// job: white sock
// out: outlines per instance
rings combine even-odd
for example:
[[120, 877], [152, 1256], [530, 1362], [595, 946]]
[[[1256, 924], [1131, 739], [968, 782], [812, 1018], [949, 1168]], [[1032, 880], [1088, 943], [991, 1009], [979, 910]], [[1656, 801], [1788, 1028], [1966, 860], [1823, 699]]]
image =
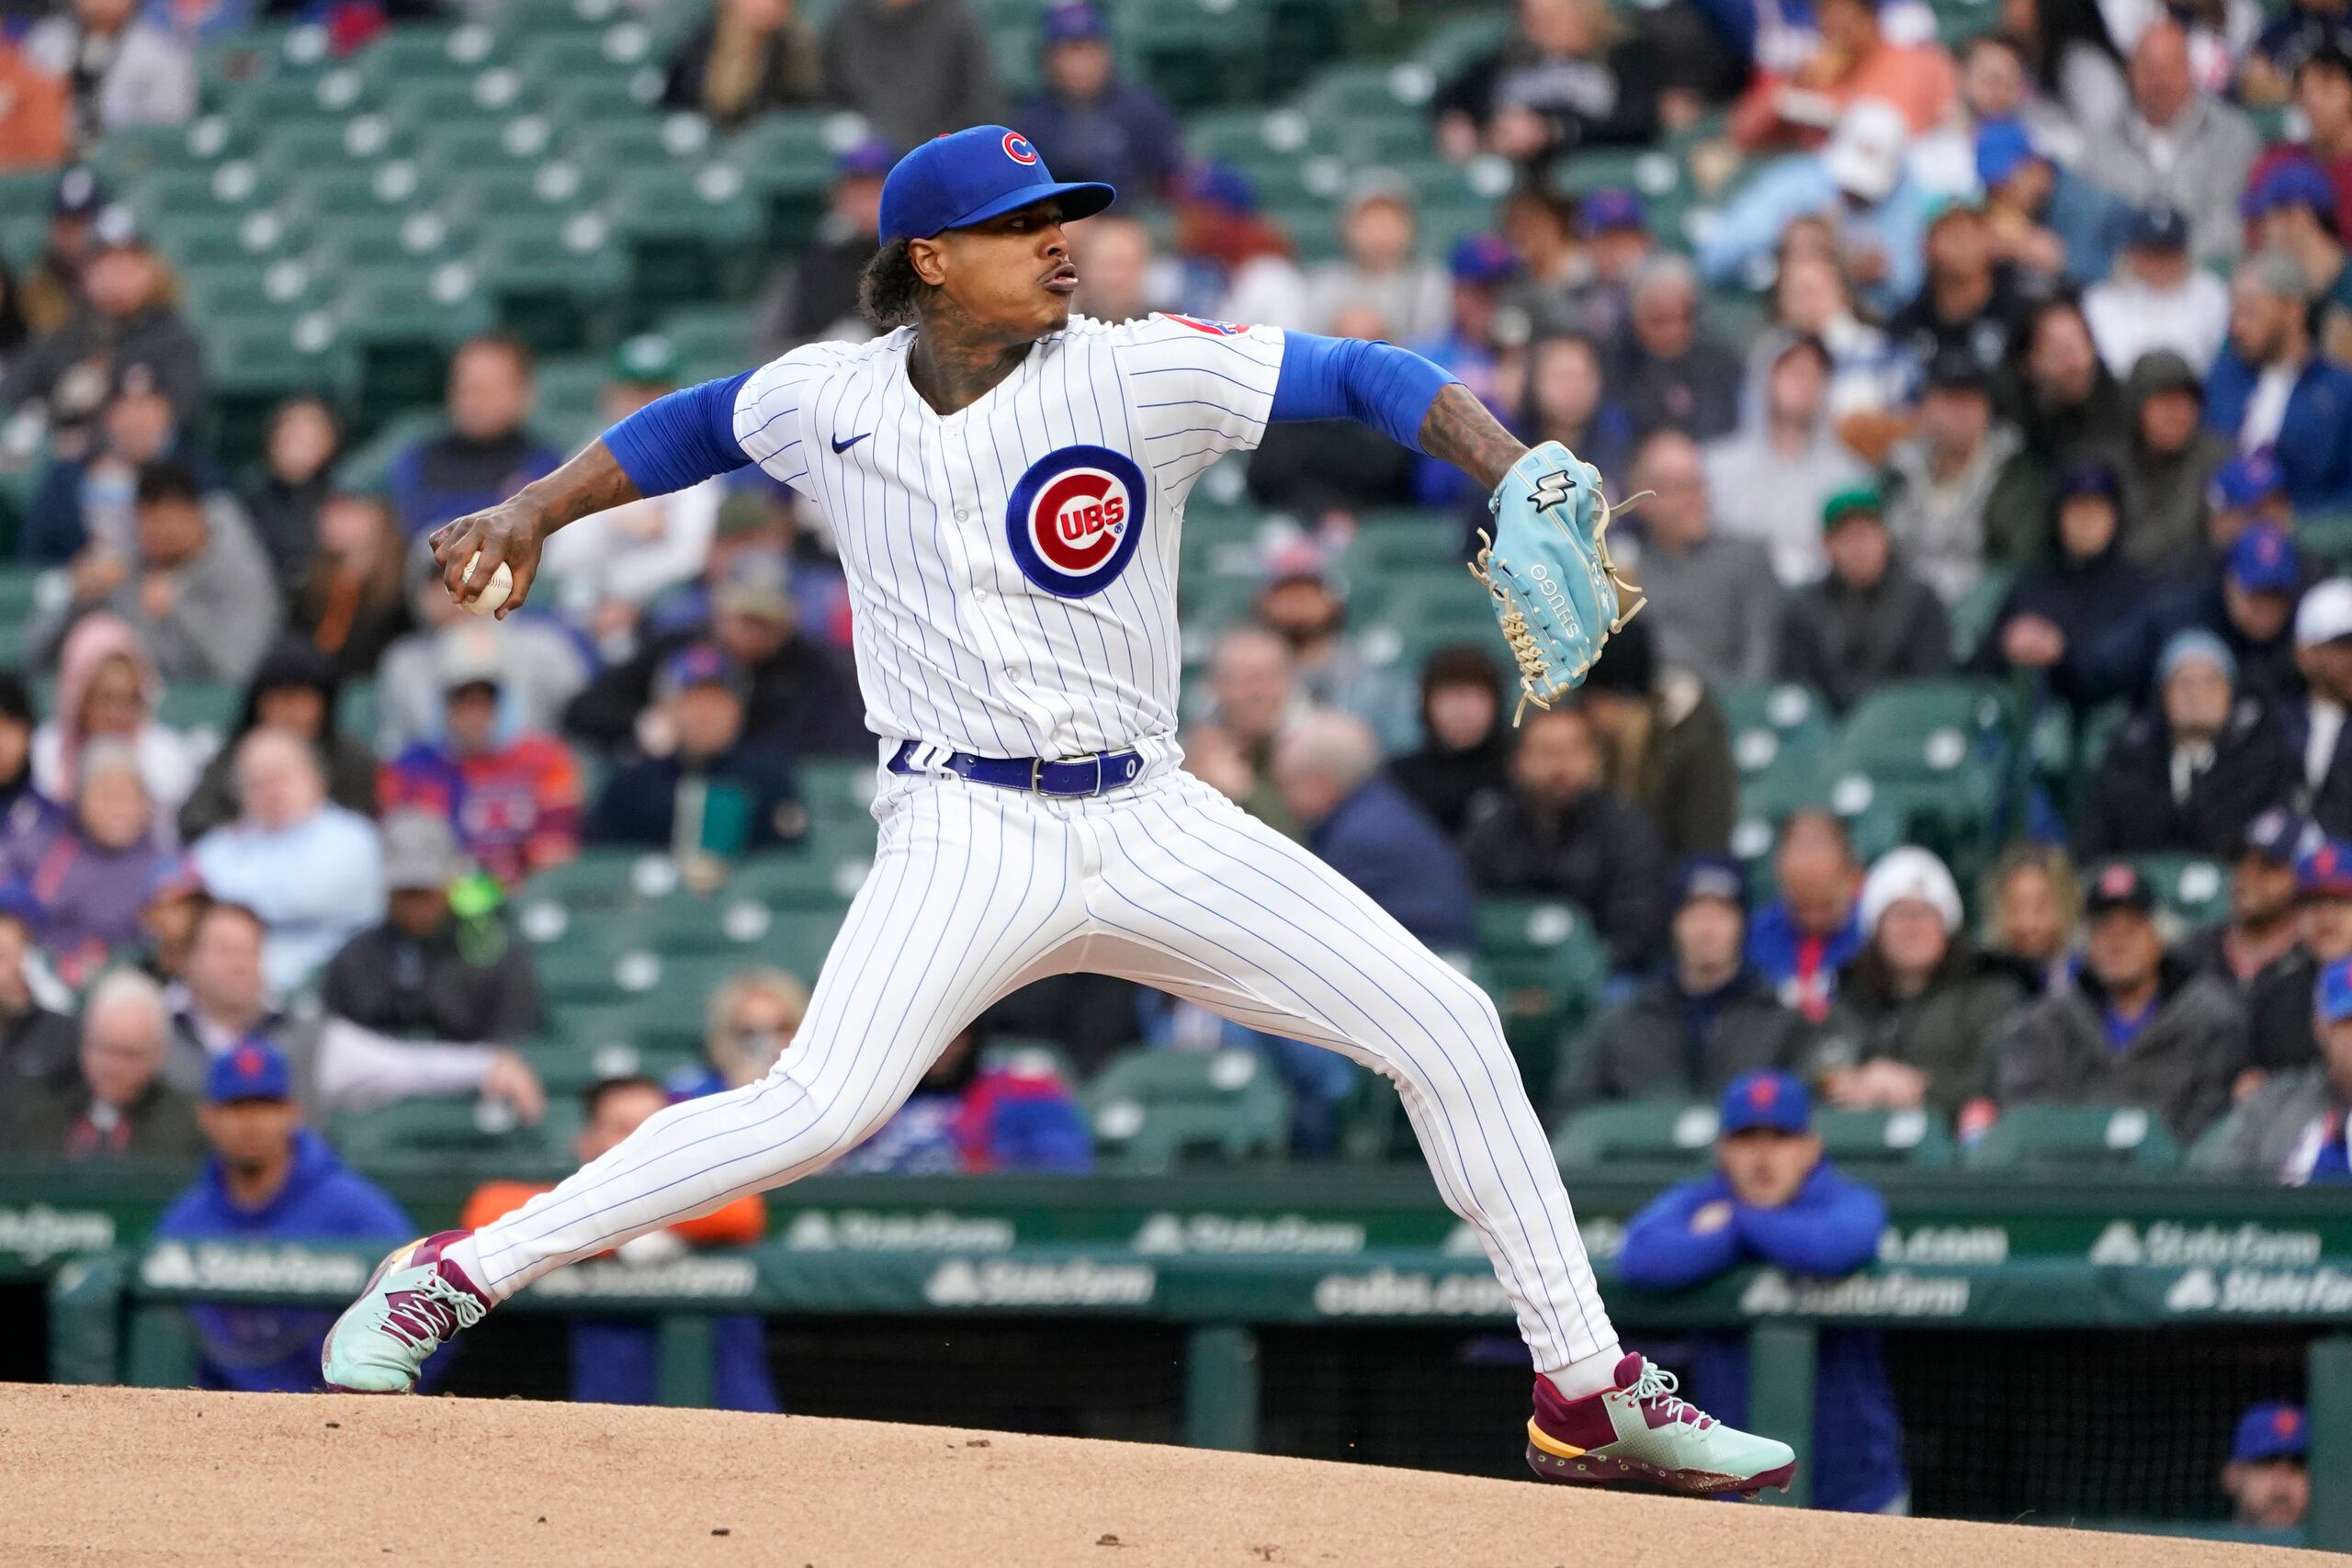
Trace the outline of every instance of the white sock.
[[471, 1234], [444, 1249], [444, 1258], [456, 1264], [469, 1280], [481, 1292], [494, 1301], [502, 1299], [488, 1286], [476, 1239]]
[[1615, 1388], [1615, 1368], [1624, 1353], [1617, 1343], [1612, 1342], [1603, 1348], [1576, 1359], [1565, 1367], [1544, 1374], [1566, 1399], [1576, 1400]]

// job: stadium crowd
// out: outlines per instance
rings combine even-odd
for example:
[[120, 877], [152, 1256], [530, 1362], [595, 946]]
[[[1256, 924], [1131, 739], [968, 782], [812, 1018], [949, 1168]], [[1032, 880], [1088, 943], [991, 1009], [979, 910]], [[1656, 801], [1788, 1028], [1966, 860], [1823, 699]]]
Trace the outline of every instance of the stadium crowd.
[[[1336, 208], [1336, 258], [1309, 265], [1237, 169], [1185, 159], [1174, 111], [1120, 62], [1105, 14], [1080, 2], [1043, 12], [1037, 94], [1015, 116], [1063, 175], [1117, 180], [1121, 207], [1075, 228], [1084, 313], [1113, 321], [1161, 309], [1415, 344], [1455, 371], [1528, 439], [1559, 438], [1600, 466], [1619, 500], [1651, 491], [1619, 536], [1649, 600], [1574, 702], [1518, 715], [1490, 643], [1445, 645], [1407, 669], [1351, 621], [1344, 556], [1369, 516], [1406, 506], [1466, 547], [1484, 498], [1357, 426], [1281, 426], [1246, 464], [1247, 496], [1266, 513], [1260, 586], [1237, 621], [1212, 628], [1183, 738], [1194, 772], [1320, 852], [1437, 950], [1471, 961], [1481, 897], [1559, 898], [1582, 909], [1606, 951], [1605, 1007], [1560, 1048], [1554, 1109], [1719, 1094], [1742, 1071], [1794, 1071], [1839, 1109], [1928, 1109], [1971, 1138], [2023, 1101], [2138, 1105], [2220, 1172], [2290, 1182], [2343, 1179], [2352, 1061], [2330, 966], [2352, 958], [2352, 579], [2331, 577], [2329, 523], [2352, 510], [2352, 28], [2333, 7], [2013, 5], [1950, 51], [1905, 1], [1822, 0], [1809, 22], [1722, 0], [1621, 16], [1595, 0], [1522, 0], [1508, 39], [1432, 95], [1431, 146], [1518, 170], [1487, 231], [1426, 254], [1411, 181], [1364, 168]], [[289, 398], [243, 476], [208, 451], [204, 356], [164, 258], [83, 163], [111, 129], [190, 114], [189, 50], [249, 20], [251, 8], [79, 2], [7, 45], [11, 156], [60, 166], [46, 246], [6, 279], [0, 409], [41, 429], [47, 462], [16, 534], [18, 559], [44, 570], [21, 673], [0, 678], [0, 946], [12, 1151], [189, 1154], [207, 1064], [266, 1043], [314, 1119], [423, 1094], [481, 1094], [536, 1118], [545, 1098], [521, 1045], [550, 1028], [507, 900], [586, 845], [788, 856], [807, 828], [800, 770], [872, 755], [846, 651], [851, 604], [821, 518], [754, 470], [600, 515], [558, 537], [532, 609], [503, 624], [457, 613], [420, 540], [561, 460], [533, 430], [534, 355], [516, 337], [472, 338], [449, 361], [443, 427], [398, 453], [371, 489], [344, 483], [345, 412], [322, 396]], [[1812, 804], [1781, 814], [1770, 856], [1730, 854], [1744, 787], [1722, 696], [1787, 682], [1844, 716], [1896, 683], [1961, 674], [2008, 682], [2034, 712], [2120, 716], [2082, 779], [2034, 793], [1979, 889], [1923, 843], [1860, 855], [1848, 818]], [[747, 356], [845, 332], [894, 151], [938, 130], [1004, 112], [984, 40], [959, 0], [851, 0], [820, 34], [788, 0], [722, 0], [669, 62], [663, 103], [728, 125], [812, 102], [854, 107], [871, 132], [842, 152], [822, 238], [774, 265]], [[1089, 1138], [1066, 1082], [1007, 1084], [967, 1048], [857, 1164], [876, 1168], [1087, 1168]], [[1295, 1094], [1294, 1156], [1327, 1156], [1358, 1068], [1152, 998], [1074, 981], [1083, 993], [1001, 1010], [1089, 1067], [1128, 1042], [1258, 1051]], [[1689, 160], [1722, 194], [1690, 236], [1655, 231], [1639, 192], [1559, 179], [1582, 153], [1696, 130]], [[721, 998], [704, 1082], [738, 1081], [787, 1045], [803, 979], [775, 974]], [[2169, 931], [2136, 856], [2227, 861], [2229, 915], [2211, 931]], [[604, 405], [616, 417], [677, 384], [677, 355], [652, 333], [616, 349]], [[159, 716], [179, 684], [242, 685], [243, 708], [217, 747]], [[360, 8], [336, 21], [339, 49], [399, 18]], [[2246, 110], [2285, 105], [2292, 134], [2266, 147]], [[373, 737], [337, 716], [344, 691], [365, 684]], [[736, 1009], [782, 1010], [735, 1046]]]

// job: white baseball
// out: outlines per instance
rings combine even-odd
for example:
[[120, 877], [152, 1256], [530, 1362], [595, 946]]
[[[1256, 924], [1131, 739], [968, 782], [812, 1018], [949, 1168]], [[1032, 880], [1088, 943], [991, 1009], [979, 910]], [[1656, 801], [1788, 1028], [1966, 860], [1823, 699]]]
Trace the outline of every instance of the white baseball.
[[[462, 602], [462, 607], [478, 615], [492, 615], [506, 603], [513, 590], [514, 581], [508, 566], [501, 561], [479, 595], [470, 602]], [[479, 557], [479, 553], [468, 562], [467, 574], [469, 579]]]

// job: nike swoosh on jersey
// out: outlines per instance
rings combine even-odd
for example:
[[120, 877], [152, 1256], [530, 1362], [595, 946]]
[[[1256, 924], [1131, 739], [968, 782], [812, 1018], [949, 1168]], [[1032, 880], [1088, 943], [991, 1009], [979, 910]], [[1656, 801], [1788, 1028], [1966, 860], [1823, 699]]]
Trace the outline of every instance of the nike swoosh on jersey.
[[845, 451], [872, 434], [868, 432], [845, 439], [834, 438], [831, 442], [832, 451], [838, 455]]

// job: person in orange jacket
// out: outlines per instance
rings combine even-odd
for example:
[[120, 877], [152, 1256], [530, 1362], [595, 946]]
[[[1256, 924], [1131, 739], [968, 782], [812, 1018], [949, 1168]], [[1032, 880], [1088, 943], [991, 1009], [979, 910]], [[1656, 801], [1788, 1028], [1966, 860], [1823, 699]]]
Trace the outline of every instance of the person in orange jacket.
[[[655, 1403], [659, 1362], [656, 1327], [643, 1319], [579, 1318], [570, 1324], [571, 1397], [578, 1402], [646, 1405]], [[777, 1414], [781, 1408], [766, 1362], [763, 1325], [758, 1316], [741, 1313], [713, 1319], [714, 1391], [718, 1408]], [[575, 1145], [583, 1165], [609, 1151], [672, 1100], [660, 1082], [632, 1074], [593, 1083], [584, 1095], [585, 1122]], [[651, 1263], [690, 1247], [742, 1247], [756, 1244], [765, 1230], [766, 1210], [759, 1194], [748, 1193], [706, 1216], [685, 1220], [621, 1248], [624, 1261]], [[468, 1201], [460, 1224], [469, 1230], [485, 1226], [548, 1190], [551, 1184], [493, 1180], [479, 1188]]]

